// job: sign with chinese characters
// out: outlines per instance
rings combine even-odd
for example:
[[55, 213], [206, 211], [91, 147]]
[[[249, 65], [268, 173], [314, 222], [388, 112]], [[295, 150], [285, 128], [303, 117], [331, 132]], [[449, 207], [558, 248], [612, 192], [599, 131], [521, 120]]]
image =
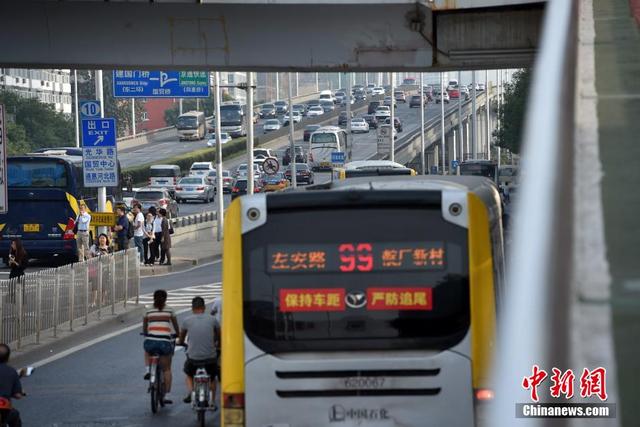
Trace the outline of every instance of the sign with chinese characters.
[[335, 151], [331, 153], [331, 159], [332, 167], [341, 167], [344, 165], [345, 161], [345, 152]]
[[341, 288], [328, 288], [326, 289], [280, 289], [280, 312], [319, 311], [345, 311], [345, 290]]
[[383, 156], [390, 155], [391, 151], [391, 142], [390, 138], [391, 134], [391, 125], [384, 126], [386, 125], [382, 125], [378, 127], [377, 136], [377, 153]]
[[6, 146], [8, 142], [6, 134], [5, 107], [0, 103], [0, 213], [4, 214], [8, 212], [8, 200], [7, 177], [7, 148]]
[[116, 138], [116, 128], [115, 119], [110, 118], [106, 119], [91, 119], [82, 121], [83, 167], [84, 185], [87, 187], [114, 187], [118, 185], [118, 168]]
[[91, 212], [91, 225], [101, 227], [110, 227], [116, 225], [116, 214], [111, 212]]
[[169, 71], [117, 70], [113, 70], [113, 91], [114, 97], [137, 98], [200, 98], [209, 96], [209, 74], [205, 71]]
[[404, 288], [391, 287], [387, 288], [367, 288], [367, 310], [432, 310], [432, 288]]
[[410, 242], [388, 243], [360, 243], [323, 244], [315, 245], [269, 245], [267, 249], [267, 258], [268, 273], [341, 273], [395, 271], [412, 271], [439, 270], [444, 268], [446, 263], [445, 249], [443, 242]]

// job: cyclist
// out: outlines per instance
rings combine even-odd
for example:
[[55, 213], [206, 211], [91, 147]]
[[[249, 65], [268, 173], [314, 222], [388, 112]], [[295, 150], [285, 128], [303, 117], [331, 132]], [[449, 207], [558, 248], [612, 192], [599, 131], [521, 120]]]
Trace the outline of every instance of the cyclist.
[[[12, 367], [8, 365], [11, 351], [9, 346], [3, 343], [4, 344], [0, 344], [0, 397], [4, 398], [10, 401], [13, 399], [20, 399], [25, 396], [22, 390], [20, 379], [20, 374]], [[15, 408], [11, 408], [7, 412], [6, 416], [4, 420], [7, 425], [11, 427], [21, 427], [21, 421], [20, 414]]]
[[167, 292], [164, 290], [156, 290], [153, 295], [153, 307], [146, 311], [143, 320], [143, 335], [146, 337], [144, 341], [144, 360], [146, 371], [143, 379], [148, 380], [150, 377], [150, 365], [149, 356], [155, 354], [160, 356], [159, 361], [164, 373], [165, 395], [164, 403], [169, 404], [173, 403], [168, 397], [171, 387], [172, 377], [171, 366], [173, 351], [173, 338], [179, 334], [179, 327], [174, 310], [166, 305], [167, 297]]
[[210, 378], [210, 386], [212, 399], [211, 406], [215, 408], [216, 377], [218, 377], [218, 370], [216, 344], [219, 343], [220, 333], [220, 327], [215, 317], [205, 313], [205, 302], [203, 298], [198, 296], [192, 299], [192, 315], [183, 321], [179, 342], [184, 343], [187, 335], [189, 339], [189, 344], [187, 352], [187, 358], [184, 365], [184, 370], [188, 392], [187, 396], [182, 400], [186, 403], [191, 403], [191, 396], [193, 389], [193, 378], [198, 367], [204, 367]]

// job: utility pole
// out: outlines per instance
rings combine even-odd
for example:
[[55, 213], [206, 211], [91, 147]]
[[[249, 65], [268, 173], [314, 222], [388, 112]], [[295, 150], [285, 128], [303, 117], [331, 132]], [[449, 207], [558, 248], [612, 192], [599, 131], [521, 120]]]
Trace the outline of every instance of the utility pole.
[[394, 93], [395, 89], [394, 80], [394, 75], [393, 71], [390, 75], [390, 84], [391, 104], [390, 109], [391, 113], [390, 120], [390, 138], [391, 142], [390, 159], [391, 161], [395, 161], [395, 141], [394, 137], [395, 123], [395, 102]]
[[77, 70], [74, 69], [74, 93], [75, 115], [75, 133], [76, 147], [80, 148], [80, 140], [79, 119], [79, 108], [78, 93], [77, 74]]
[[317, 92], [321, 91], [319, 89], [319, 73], [317, 72], [315, 73], [316, 85], [316, 92]]
[[183, 113], [183, 98], [180, 98], [179, 101], [179, 114], [182, 115]]
[[277, 72], [275, 73], [276, 83], [276, 91], [275, 100], [279, 100], [279, 95], [280, 91], [279, 84], [279, 73]]
[[[247, 90], [247, 114], [245, 114], [245, 118], [248, 122], [247, 143], [247, 157], [248, 155], [247, 163], [248, 167], [247, 172], [247, 194], [254, 194], [254, 163], [253, 159], [254, 139], [254, 134], [253, 111], [254, 107], [253, 84], [253, 72], [246, 72]], [[222, 179], [221, 173], [217, 173], [218, 180]]]
[[476, 74], [475, 69], [472, 73], [472, 125], [472, 129], [471, 133], [472, 141], [471, 143], [472, 157], [476, 161], [478, 152], [477, 147], [477, 114], [476, 107], [477, 109], [476, 100], [477, 93], [476, 88]]
[[[96, 95], [100, 103], [101, 110], [100, 114], [102, 119], [104, 116], [105, 110], [102, 77], [102, 70], [95, 70], [95, 85]], [[106, 212], [106, 187], [98, 187], [98, 212]], [[107, 233], [107, 227], [98, 227], [98, 233]]]
[[426, 158], [425, 149], [426, 151], [425, 143], [424, 126], [425, 128], [424, 117], [424, 85], [423, 72], [420, 72], [420, 87], [419, 91], [420, 99], [420, 114], [421, 130], [420, 134], [421, 140], [421, 171], [422, 175], [426, 175]]
[[337, 88], [342, 89], [342, 73], [338, 73], [339, 85], [338, 85], [339, 87]]
[[136, 125], [135, 106], [135, 98], [131, 98], [131, 112], [132, 132], [132, 136], [135, 136], [136, 134]]
[[491, 161], [491, 142], [490, 119], [490, 106], [489, 89], [488, 70], [485, 70], [485, 110], [486, 132], [486, 159]]
[[352, 95], [351, 90], [352, 86], [350, 77], [347, 80], [347, 100], [346, 104], [347, 126], [347, 135], [346, 139], [348, 148], [348, 161], [352, 161], [352, 151], [353, 139], [351, 133], [351, 103]]
[[[462, 139], [463, 134], [463, 130], [462, 105], [462, 93], [463, 92], [459, 91], [460, 95], [458, 101], [458, 132], [460, 136], [461, 141]], [[462, 80], [461, 79], [461, 72], [458, 72], [458, 82], [459, 88], [460, 88]], [[464, 161], [464, 150], [461, 150], [460, 155], [461, 160]]]
[[[299, 74], [297, 71], [295, 75], [296, 79], [296, 97], [300, 96], [299, 95]], [[291, 109], [291, 106], [290, 107]]]
[[217, 226], [217, 241], [221, 241], [223, 236], [223, 226], [224, 202], [222, 180], [222, 173], [223, 169], [222, 156], [221, 129], [220, 104], [220, 79], [219, 72], [214, 72], [214, 102], [216, 153], [216, 174], [217, 178], [216, 183], [217, 197], [217, 208], [216, 212]]
[[[441, 115], [441, 159], [442, 175], [446, 174], [445, 173], [445, 135], [444, 112], [444, 75], [441, 71], [440, 76], [440, 93]], [[438, 165], [438, 160], [436, 155], [435, 163]]]
[[291, 72], [288, 73], [289, 87], [288, 95], [289, 101], [289, 121], [290, 153], [290, 159], [291, 179], [293, 189], [297, 188], [297, 177], [295, 156], [294, 133], [294, 124], [293, 115], [291, 110], [292, 104], [292, 83]]

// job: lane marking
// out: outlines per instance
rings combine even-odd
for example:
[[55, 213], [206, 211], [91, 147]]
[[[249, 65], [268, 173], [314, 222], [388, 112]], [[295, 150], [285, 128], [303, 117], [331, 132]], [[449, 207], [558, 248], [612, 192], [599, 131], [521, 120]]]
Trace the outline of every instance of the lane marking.
[[220, 260], [215, 260], [207, 263], [194, 266], [186, 270], [177, 271], [164, 273], [159, 275], [147, 276], [141, 277], [141, 280], [155, 279], [155, 278], [168, 276], [170, 275], [186, 273], [190, 272], [196, 269], [205, 267], [221, 263], [223, 259], [218, 259]]

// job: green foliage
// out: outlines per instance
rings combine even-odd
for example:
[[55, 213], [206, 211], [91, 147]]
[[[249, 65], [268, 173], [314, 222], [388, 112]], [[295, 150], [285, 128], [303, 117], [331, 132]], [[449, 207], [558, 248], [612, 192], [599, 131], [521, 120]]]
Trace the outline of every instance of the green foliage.
[[496, 145], [509, 150], [514, 153], [520, 153], [524, 121], [531, 77], [531, 69], [524, 69], [514, 73], [512, 83], [505, 85], [504, 104], [499, 113], [499, 119], [502, 126], [493, 133], [496, 140]]
[[[204, 111], [206, 117], [209, 117], [213, 116], [213, 104], [214, 106], [213, 93], [207, 98], [200, 99], [199, 102], [195, 99], [183, 99], [183, 112], [200, 110], [198, 111]], [[164, 112], [164, 116], [167, 126], [173, 126], [177, 123], [177, 119], [179, 115], [179, 104], [176, 103], [175, 105]], [[235, 99], [226, 92], [223, 92], [221, 98], [222, 102], [231, 101]]]
[[26, 99], [11, 91], [3, 90], [0, 94], [0, 104], [4, 104], [6, 109], [8, 149], [8, 154], [20, 154], [40, 148], [74, 145], [75, 137], [74, 123], [65, 115], [54, 110], [53, 106], [42, 103], [36, 99]]

